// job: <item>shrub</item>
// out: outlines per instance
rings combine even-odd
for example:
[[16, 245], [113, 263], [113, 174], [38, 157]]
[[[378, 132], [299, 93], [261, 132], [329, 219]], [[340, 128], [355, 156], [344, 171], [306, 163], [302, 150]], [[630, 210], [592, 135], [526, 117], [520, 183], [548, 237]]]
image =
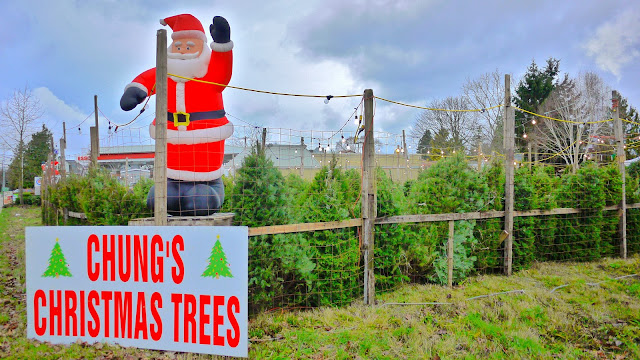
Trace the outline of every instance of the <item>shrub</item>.
[[[315, 266], [311, 259], [311, 250], [305, 238], [299, 234], [288, 234], [284, 235], [264, 235], [249, 237], [249, 295], [251, 300], [250, 311], [254, 312], [263, 310], [270, 306], [295, 306], [303, 302], [312, 277], [312, 271]], [[236, 211], [235, 224], [251, 227], [286, 224], [291, 216], [289, 209], [290, 198], [288, 197], [283, 176], [273, 164], [262, 152], [255, 149], [244, 160], [236, 175], [235, 183], [227, 193], [228, 208]], [[296, 294], [285, 299], [284, 294]]]

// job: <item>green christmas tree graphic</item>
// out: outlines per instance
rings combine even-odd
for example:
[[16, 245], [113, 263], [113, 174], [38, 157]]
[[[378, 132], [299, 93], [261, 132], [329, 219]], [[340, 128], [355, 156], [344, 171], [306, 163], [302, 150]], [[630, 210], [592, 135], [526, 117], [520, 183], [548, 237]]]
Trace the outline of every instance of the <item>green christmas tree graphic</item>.
[[57, 238], [56, 237], [56, 242], [53, 248], [49, 259], [49, 263], [48, 267], [42, 276], [43, 277], [57, 277], [62, 276], [73, 277], [69, 270], [68, 265], [63, 254]]
[[204, 277], [214, 277], [217, 279], [221, 276], [228, 277], [232, 278], [233, 277], [229, 268], [230, 264], [227, 263], [227, 259], [221, 244], [219, 240], [220, 236], [218, 235], [215, 245], [212, 249], [211, 254], [209, 258], [209, 263], [207, 267], [201, 276]]

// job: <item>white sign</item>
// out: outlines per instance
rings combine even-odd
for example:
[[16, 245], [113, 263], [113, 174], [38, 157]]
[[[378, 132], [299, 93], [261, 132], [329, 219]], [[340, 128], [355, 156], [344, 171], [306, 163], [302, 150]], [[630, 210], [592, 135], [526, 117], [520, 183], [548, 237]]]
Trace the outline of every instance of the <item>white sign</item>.
[[42, 177], [34, 177], [34, 195], [41, 195], [41, 187]]
[[69, 344], [77, 341], [118, 343], [123, 346], [246, 357], [248, 350], [248, 227], [173, 226], [169, 227], [139, 226], [101, 226], [97, 227], [27, 227], [26, 234], [27, 315], [27, 334], [29, 338], [61, 344]]

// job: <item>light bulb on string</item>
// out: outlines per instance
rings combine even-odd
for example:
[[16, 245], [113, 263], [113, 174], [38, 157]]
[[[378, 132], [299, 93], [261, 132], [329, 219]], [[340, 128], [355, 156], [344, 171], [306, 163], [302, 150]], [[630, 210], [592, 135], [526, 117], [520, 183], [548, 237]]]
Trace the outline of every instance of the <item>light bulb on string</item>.
[[531, 123], [533, 124], [531, 125], [536, 125], [536, 123], [537, 123], [535, 119], [532, 119]]
[[328, 104], [332, 97], [333, 99], [333, 96], [331, 95], [327, 95], [325, 100], [324, 101], [325, 104]]
[[523, 133], [523, 138], [526, 139], [527, 139], [528, 136], [527, 133]]
[[350, 151], [351, 149], [350, 145], [348, 145], [347, 144], [346, 149]]
[[341, 140], [343, 144], [346, 143], [346, 140], [342, 134], [341, 136]]

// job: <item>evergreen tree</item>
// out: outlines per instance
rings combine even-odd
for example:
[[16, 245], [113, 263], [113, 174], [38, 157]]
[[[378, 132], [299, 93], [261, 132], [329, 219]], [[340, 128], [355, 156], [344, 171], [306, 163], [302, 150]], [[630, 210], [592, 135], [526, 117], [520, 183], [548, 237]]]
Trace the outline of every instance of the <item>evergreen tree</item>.
[[[513, 98], [513, 103], [518, 107], [525, 110], [533, 112], [537, 112], [540, 106], [549, 95], [557, 83], [559, 72], [559, 64], [560, 60], [550, 57], [547, 61], [545, 69], [540, 69], [534, 60], [528, 68], [527, 72], [518, 85]], [[530, 121], [531, 115], [516, 111], [515, 116], [516, 139], [520, 139], [525, 131], [529, 134], [531, 125]]]
[[[24, 146], [18, 146], [17, 149], [23, 149], [24, 163], [24, 181], [23, 186], [26, 188], [34, 188], [34, 177], [41, 176], [43, 172], [41, 165], [47, 161], [48, 155], [51, 151], [51, 142], [52, 132], [43, 124], [41, 130], [33, 134], [31, 140]], [[10, 187], [18, 188], [21, 176], [21, 155], [17, 153], [9, 167], [7, 175], [9, 181]]]
[[49, 259], [49, 263], [48, 267], [43, 274], [42, 277], [55, 277], [64, 276], [71, 277], [72, 275], [68, 269], [68, 265], [65, 258], [60, 246], [57, 237], [56, 242], [53, 248]]
[[433, 139], [431, 133], [431, 131], [427, 129], [422, 136], [419, 141], [417, 150], [418, 154], [422, 154], [421, 158], [423, 159], [427, 159], [427, 155], [429, 151], [430, 153], [431, 147], [431, 143]]

